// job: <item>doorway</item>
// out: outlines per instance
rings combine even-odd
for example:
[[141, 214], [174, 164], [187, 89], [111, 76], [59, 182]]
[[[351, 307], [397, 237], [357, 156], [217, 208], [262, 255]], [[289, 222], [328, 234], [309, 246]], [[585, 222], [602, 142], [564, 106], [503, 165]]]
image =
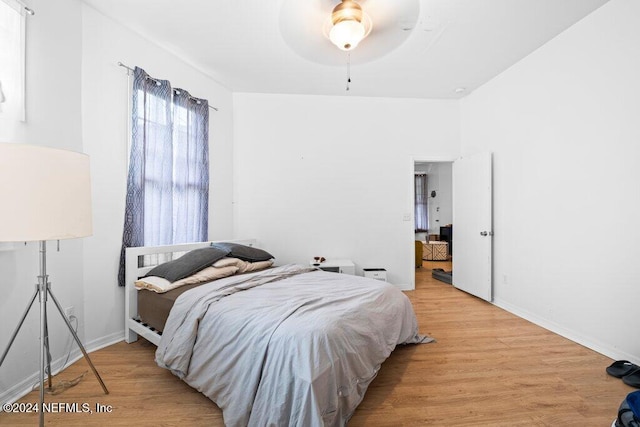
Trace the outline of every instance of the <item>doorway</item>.
[[[492, 154], [488, 152], [480, 152], [453, 160], [445, 159], [411, 159], [412, 189], [415, 190], [416, 170], [420, 171], [423, 167], [428, 175], [431, 170], [437, 178], [433, 185], [443, 188], [435, 188], [435, 193], [428, 192], [436, 216], [428, 220], [429, 226], [424, 236], [414, 234], [416, 253], [414, 269], [420, 268], [418, 252], [422, 247], [421, 241], [426, 242], [424, 246], [428, 253], [434, 250], [429, 243], [431, 238], [442, 240], [443, 232], [450, 224], [451, 242], [451, 256], [455, 255], [455, 270], [452, 265], [451, 284], [459, 289], [488, 301], [492, 300]], [[444, 185], [447, 176], [451, 177], [450, 193], [452, 220], [445, 219], [442, 214], [444, 205], [441, 200], [436, 201], [440, 195], [447, 196]], [[451, 174], [435, 174], [443, 163], [450, 165]], [[416, 208], [416, 194], [411, 190], [412, 205]]]
[[434, 278], [451, 282], [453, 254], [453, 232], [452, 169], [453, 161], [414, 160], [413, 164], [414, 184], [414, 235], [416, 250], [415, 281], [416, 287], [425, 275], [431, 276], [435, 270]]

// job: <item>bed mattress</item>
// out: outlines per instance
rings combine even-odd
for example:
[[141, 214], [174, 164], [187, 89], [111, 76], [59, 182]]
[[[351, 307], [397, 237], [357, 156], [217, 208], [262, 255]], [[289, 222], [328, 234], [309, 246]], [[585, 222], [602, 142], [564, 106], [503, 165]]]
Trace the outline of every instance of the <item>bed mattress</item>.
[[141, 322], [155, 329], [161, 333], [164, 329], [165, 323], [176, 300], [181, 294], [203, 284], [194, 284], [180, 287], [164, 293], [159, 293], [143, 289], [138, 291], [138, 315]]
[[138, 316], [141, 322], [160, 332], [162, 332], [170, 312], [177, 298], [185, 292], [206, 283], [196, 283], [198, 284], [184, 285], [166, 292], [160, 293], [145, 289], [138, 289]]

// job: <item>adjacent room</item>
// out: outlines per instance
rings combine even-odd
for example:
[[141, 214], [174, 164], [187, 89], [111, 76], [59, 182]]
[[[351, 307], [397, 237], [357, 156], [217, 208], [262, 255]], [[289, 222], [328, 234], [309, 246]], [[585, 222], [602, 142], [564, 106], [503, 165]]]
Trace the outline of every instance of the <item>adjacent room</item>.
[[[489, 426], [616, 425], [619, 405], [640, 386], [640, 335], [636, 328], [640, 287], [640, 79], [640, 2], [633, 0], [398, 0], [242, 1], [0, 0], [0, 352], [0, 425], [212, 425]], [[206, 304], [234, 303], [216, 311], [203, 304], [203, 288], [219, 286]], [[183, 339], [191, 342], [190, 353], [173, 343]], [[46, 411], [34, 411], [42, 401], [50, 403]], [[209, 335], [191, 335], [191, 330], [207, 330]]]

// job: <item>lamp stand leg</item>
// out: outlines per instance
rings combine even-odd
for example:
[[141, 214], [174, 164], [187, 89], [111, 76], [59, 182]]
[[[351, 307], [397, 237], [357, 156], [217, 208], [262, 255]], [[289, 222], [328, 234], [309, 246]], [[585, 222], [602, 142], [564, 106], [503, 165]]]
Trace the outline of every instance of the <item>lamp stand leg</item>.
[[43, 291], [43, 284], [39, 282], [29, 303], [0, 360], [0, 366], [2, 365], [22, 326], [37, 297], [39, 298], [40, 310], [40, 372], [39, 376], [40, 392], [40, 405], [39, 409], [40, 417], [40, 425], [44, 426], [44, 413], [43, 409], [44, 397], [45, 356], [47, 365], [48, 373], [49, 388], [51, 388], [51, 359], [49, 350], [48, 333], [48, 329], [46, 313], [46, 286]]
[[10, 340], [0, 360], [0, 365], [1, 367], [9, 351], [27, 316], [39, 292], [37, 287], [21, 319]]
[[63, 310], [61, 306], [51, 291], [50, 287], [47, 287], [48, 293], [50, 295], [69, 330], [73, 336], [78, 346], [82, 352], [85, 359], [89, 365], [95, 376], [99, 382], [105, 394], [110, 394], [104, 383], [101, 377], [92, 362], [89, 356], [76, 333], [72, 327], [69, 321], [65, 315]]
[[48, 328], [48, 321], [47, 308], [45, 303], [44, 311], [45, 309], [44, 316], [45, 319], [44, 324], [44, 344], [46, 360], [46, 368], [45, 373], [48, 380], [48, 386], [47, 390], [50, 391], [52, 390], [52, 381], [51, 360], [51, 356], [49, 343]]
[[39, 423], [40, 427], [44, 427], [44, 384], [45, 362], [45, 336], [47, 327], [46, 310], [46, 300], [47, 294], [46, 289], [47, 285], [46, 283], [47, 279], [46, 275], [41, 275], [39, 278], [38, 290], [40, 306], [40, 350], [39, 359], [40, 363], [39, 386], [39, 400], [40, 404], [39, 411]]

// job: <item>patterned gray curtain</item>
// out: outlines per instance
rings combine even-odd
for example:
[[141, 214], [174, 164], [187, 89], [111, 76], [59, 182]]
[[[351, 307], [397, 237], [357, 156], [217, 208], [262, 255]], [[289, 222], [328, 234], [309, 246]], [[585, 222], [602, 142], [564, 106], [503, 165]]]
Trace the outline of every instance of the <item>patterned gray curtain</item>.
[[208, 199], [209, 177], [208, 141], [209, 119], [209, 109], [207, 100], [194, 98], [186, 91], [182, 89], [175, 89], [173, 97], [173, 126], [174, 160], [173, 196], [174, 206], [172, 243], [180, 243], [206, 241], [208, 237]]
[[132, 133], [130, 159], [128, 175], [124, 225], [118, 280], [120, 286], [125, 286], [125, 248], [148, 245], [170, 244], [172, 233], [170, 228], [162, 225], [172, 221], [172, 167], [173, 159], [172, 138], [171, 87], [168, 81], [151, 78], [143, 69], [135, 67], [132, 94]]
[[424, 232], [428, 231], [428, 213], [427, 174], [415, 174], [415, 184], [414, 188], [415, 196], [415, 210], [414, 214], [415, 220], [415, 232]]

